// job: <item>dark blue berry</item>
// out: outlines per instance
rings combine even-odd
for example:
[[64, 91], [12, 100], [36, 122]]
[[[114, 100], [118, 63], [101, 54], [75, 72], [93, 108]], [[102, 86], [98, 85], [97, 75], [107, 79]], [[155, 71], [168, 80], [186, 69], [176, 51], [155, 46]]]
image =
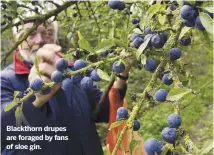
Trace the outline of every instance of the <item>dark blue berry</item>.
[[167, 36], [166, 32], [162, 32], [159, 34], [165, 44], [166, 40], [167, 42]]
[[161, 142], [154, 138], [151, 138], [147, 139], [144, 143], [144, 147], [147, 154], [148, 155], [155, 155], [155, 153], [158, 154], [160, 154], [162, 150], [163, 144], [162, 146]]
[[172, 5], [167, 8], [168, 9], [172, 11], [176, 10], [176, 6]]
[[139, 34], [134, 33], [134, 35], [133, 33], [131, 39], [132, 37], [132, 41], [133, 41], [137, 38], [142, 36]]
[[196, 12], [195, 8], [189, 5], [185, 5], [183, 6], [182, 6], [180, 10], [180, 14], [183, 19], [190, 20], [194, 20], [196, 17]]
[[118, 72], [116, 73], [120, 73], [124, 72], [125, 68], [125, 64], [122, 62], [119, 63], [119, 61], [115, 61], [117, 62], [114, 62], [113, 67], [113, 71]]
[[90, 68], [86, 70], [86, 76], [90, 77], [91, 72], [95, 69], [94, 68]]
[[146, 33], [144, 34], [153, 34], [153, 33], [150, 27], [146, 27], [148, 28], [145, 28], [144, 32]]
[[172, 60], [176, 60], [180, 58], [182, 54], [181, 50], [178, 48], [173, 48], [171, 49], [170, 49], [169, 53], [171, 61]]
[[37, 78], [37, 79], [34, 80], [30, 82], [30, 87], [33, 91], [37, 91], [41, 89], [42, 88], [44, 84], [42, 80]]
[[176, 133], [174, 129], [172, 128], [167, 127], [163, 129], [161, 133], [162, 136], [165, 141], [169, 143], [174, 143], [176, 139]]
[[138, 49], [140, 46], [144, 41], [144, 39], [140, 37], [137, 37], [134, 41], [133, 43], [134, 47]]
[[150, 58], [146, 60], [146, 62], [145, 66], [144, 66], [147, 71], [153, 71], [157, 68], [157, 64], [158, 65], [156, 61]]
[[78, 14], [75, 12], [75, 14], [74, 12], [72, 16], [74, 17], [77, 17]]
[[57, 83], [58, 83], [62, 82], [63, 78], [63, 76], [62, 72], [61, 72], [57, 70], [58, 71], [54, 71], [51, 75], [51, 80]]
[[180, 41], [180, 44], [184, 46], [186, 46], [190, 45], [191, 41], [191, 38], [188, 36], [183, 36]]
[[84, 77], [81, 81], [81, 85], [83, 89], [88, 90], [92, 90], [93, 86], [93, 80], [89, 77]]
[[84, 60], [80, 59], [76, 61], [75, 62], [73, 65], [74, 69], [77, 70], [81, 69], [82, 68], [86, 67], [86, 64]]
[[108, 54], [108, 51], [106, 50], [104, 52], [103, 50], [103, 55], [105, 58]]
[[134, 120], [133, 130], [136, 131], [138, 131], [140, 128], [140, 122], [138, 120]]
[[163, 89], [160, 89], [156, 91], [154, 96], [155, 96], [156, 101], [160, 101], [161, 102], [166, 101], [166, 98], [168, 94], [167, 90]]
[[132, 20], [132, 24], [136, 24], [140, 22], [139, 18], [133, 18]]
[[118, 108], [117, 113], [117, 119], [119, 120], [123, 119], [127, 119], [128, 117], [128, 112], [127, 108], [123, 107], [119, 107], [121, 108]]
[[194, 27], [195, 25], [195, 19], [193, 20], [188, 20], [182, 19], [182, 24], [185, 26], [190, 27]]
[[173, 81], [170, 77], [169, 79], [170, 75], [171, 74], [167, 73], [163, 75], [162, 80], [164, 83], [164, 84], [169, 85], [170, 85], [174, 82]]
[[168, 126], [171, 128], [177, 128], [181, 125], [182, 121], [181, 116], [179, 114], [173, 113], [169, 115], [168, 118], [167, 123], [168, 121]]
[[121, 1], [115, 0], [109, 0], [108, 2], [108, 6], [112, 9], [117, 10], [115, 9], [121, 10], [125, 9], [125, 3]]
[[117, 9], [120, 10], [124, 10], [125, 8], [125, 3], [124, 2], [120, 2], [118, 5]]
[[67, 78], [63, 80], [62, 83], [62, 88], [65, 90], [70, 90], [71, 89], [73, 85], [73, 81], [69, 78]]
[[63, 58], [59, 58], [56, 62], [56, 67], [58, 71], [62, 71], [68, 68], [68, 64], [67, 60], [66, 60]]
[[195, 21], [195, 27], [200, 30], [205, 30], [205, 29], [201, 22], [200, 17], [198, 16]]
[[90, 75], [90, 76], [94, 82], [95, 80], [96, 82], [101, 80], [101, 79], [98, 75], [96, 70], [93, 70]]
[[153, 36], [152, 35], [151, 42], [152, 46], [156, 48], [162, 48], [164, 44], [163, 38], [159, 35], [157, 34]]

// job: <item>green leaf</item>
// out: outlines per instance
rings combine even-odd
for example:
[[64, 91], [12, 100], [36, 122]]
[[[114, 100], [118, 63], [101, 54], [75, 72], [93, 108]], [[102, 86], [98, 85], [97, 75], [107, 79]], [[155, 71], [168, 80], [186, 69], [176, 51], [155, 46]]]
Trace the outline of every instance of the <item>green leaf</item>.
[[149, 18], [150, 18], [156, 13], [166, 7], [165, 6], [165, 5], [160, 4], [156, 4], [154, 5], [153, 5], [149, 8], [148, 13]]
[[110, 29], [109, 34], [109, 38], [114, 38], [114, 35], [115, 31], [114, 33], [115, 29], [114, 27]]
[[212, 50], [212, 45], [213, 45], [209, 35], [206, 31], [202, 31], [201, 33], [203, 33], [204, 39], [204, 40], [206, 43], [207, 47], [211, 50]]
[[118, 127], [123, 123], [127, 121], [125, 120], [119, 120], [121, 121], [117, 121], [111, 124], [109, 129], [112, 129]]
[[21, 118], [24, 124], [28, 126], [31, 126], [27, 120], [26, 119], [24, 115], [22, 110], [20, 108], [20, 112]]
[[67, 35], [67, 39], [70, 39], [72, 35], [72, 32], [69, 32]]
[[89, 42], [85, 39], [79, 31], [78, 32], [78, 39], [79, 37], [78, 43], [80, 48], [83, 49], [87, 50], [88, 52], [93, 53], [94, 51], [94, 50], [91, 46]]
[[149, 43], [152, 36], [150, 36], [146, 41], [145, 40], [143, 44], [141, 44], [141, 45], [138, 49], [136, 53], [136, 56], [138, 60], [139, 58], [143, 52], [146, 48], [148, 44]]
[[111, 155], [110, 149], [106, 146], [104, 146], [103, 151], [104, 151], [104, 155]]
[[20, 91], [14, 91], [14, 95], [12, 96], [14, 96], [13, 101], [5, 106], [4, 111], [6, 112], [10, 110], [17, 105], [16, 97], [19, 92]]
[[122, 38], [123, 43], [128, 45], [128, 32], [126, 28], [125, 30], [121, 30], [120, 34], [120, 38]]
[[130, 147], [131, 152], [133, 152], [133, 150], [134, 150], [136, 146], [140, 145], [140, 141], [133, 139], [132, 139], [129, 145]]
[[14, 10], [15, 12], [17, 9], [17, 2], [15, 1], [10, 1], [10, 4], [11, 6]]
[[114, 38], [114, 41], [117, 46], [126, 48], [127, 46], [127, 45], [123, 43], [123, 42], [119, 40]]
[[16, 109], [15, 114], [16, 124], [17, 128], [19, 126], [21, 126], [22, 121], [21, 112], [20, 114], [21, 108], [19, 105]]
[[195, 5], [195, 0], [187, 0], [187, 2], [193, 6]]
[[167, 98], [166, 100], [171, 101], [178, 101], [179, 100], [187, 94], [191, 92], [192, 92], [192, 90], [184, 87], [185, 88], [174, 88], [168, 93]]
[[179, 0], [177, 1], [176, 2], [180, 5], [178, 6], [183, 6], [183, 1]]
[[12, 102], [6, 105], [4, 109], [5, 113], [6, 112], [10, 110], [14, 107], [16, 106], [16, 102], [14, 101], [12, 101]]
[[118, 61], [117, 62], [115, 65], [118, 66], [122, 63], [122, 59], [121, 59]]
[[19, 91], [14, 91], [14, 96], [13, 94], [14, 98], [13, 101], [16, 101], [16, 97], [19, 93]]
[[145, 65], [146, 63], [147, 58], [143, 53], [141, 56], [141, 64]]
[[207, 147], [207, 144], [205, 148], [202, 148], [202, 152], [199, 154], [203, 155], [201, 154], [206, 154], [210, 152], [214, 147], [214, 143], [212, 141]]
[[158, 16], [158, 20], [161, 25], [164, 25], [166, 23], [167, 17], [168, 16], [164, 15], [159, 14]]
[[180, 40], [186, 33], [192, 29], [191, 27], [183, 27], [180, 34], [179, 39]]
[[213, 23], [214, 21], [208, 14], [201, 12], [199, 14], [200, 19], [202, 24], [208, 33], [209, 32], [211, 34], [213, 34]]
[[110, 78], [108, 74], [100, 69], [97, 69], [97, 73], [100, 78], [107, 81], [110, 81]]
[[214, 13], [214, 7], [205, 7], [204, 9], [211, 13]]
[[104, 40], [97, 45], [94, 49], [94, 51], [98, 52], [98, 49], [100, 51], [102, 49], [108, 49], [112, 46], [115, 45], [114, 39], [112, 38], [110, 39], [108, 39]]

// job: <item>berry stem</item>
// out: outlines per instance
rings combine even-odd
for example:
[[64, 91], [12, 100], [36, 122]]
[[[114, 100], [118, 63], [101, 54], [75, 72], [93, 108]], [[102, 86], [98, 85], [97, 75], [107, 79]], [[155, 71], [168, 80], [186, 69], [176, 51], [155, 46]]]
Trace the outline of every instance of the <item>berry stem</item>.
[[107, 59], [99, 61], [100, 62], [93, 63], [89, 65], [86, 67], [80, 69], [76, 71], [65, 73], [70, 76], [80, 73], [81, 73], [87, 70], [87, 69], [95, 67], [95, 68], [103, 64], [108, 62], [112, 62], [118, 60], [118, 59], [122, 59], [133, 56], [133, 53], [135, 52], [124, 55], [120, 56], [116, 56], [112, 58]]

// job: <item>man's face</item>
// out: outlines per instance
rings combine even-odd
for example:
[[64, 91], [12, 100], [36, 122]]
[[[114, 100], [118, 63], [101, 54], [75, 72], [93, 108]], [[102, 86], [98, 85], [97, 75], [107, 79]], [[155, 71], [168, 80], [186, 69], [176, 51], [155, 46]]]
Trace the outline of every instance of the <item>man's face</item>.
[[[34, 62], [35, 57], [37, 50], [43, 46], [45, 44], [54, 44], [56, 39], [55, 36], [55, 31], [56, 31], [53, 24], [49, 24], [48, 26], [44, 26], [42, 25], [38, 26], [38, 28], [29, 36], [28, 36], [27, 40], [22, 42], [23, 43], [19, 45], [20, 52], [24, 59], [30, 62]], [[23, 29], [17, 34], [16, 38], [18, 38], [22, 33], [26, 31], [30, 28], [32, 27], [32, 23], [27, 23], [29, 24], [25, 24]]]

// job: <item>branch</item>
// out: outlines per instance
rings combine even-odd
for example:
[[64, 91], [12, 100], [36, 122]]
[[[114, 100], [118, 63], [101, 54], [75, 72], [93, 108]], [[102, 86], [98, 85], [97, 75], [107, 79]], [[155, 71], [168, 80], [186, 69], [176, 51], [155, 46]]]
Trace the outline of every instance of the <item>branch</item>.
[[112, 153], [112, 155], [116, 155], [116, 154], [121, 142], [122, 142], [123, 137], [126, 133], [127, 129], [128, 131], [128, 126], [125, 126], [121, 132], [120, 131], [120, 135], [118, 139], [116, 144]]
[[[134, 50], [132, 54], [129, 54], [121, 56], [117, 56], [113, 58], [106, 59], [105, 61], [103, 60], [89, 65], [83, 68], [76, 71], [68, 72], [64, 74], [69, 75], [71, 76], [74, 75], [87, 71], [88, 68], [89, 70], [89, 68], [101, 65], [107, 62], [112, 62], [117, 60], [120, 59], [129, 58], [127, 57], [133, 56], [134, 52]], [[56, 82], [48, 82], [50, 83], [45, 83], [43, 87], [42, 86], [41, 90], [35, 91], [34, 92], [31, 88], [27, 88], [28, 93], [26, 93], [26, 95], [22, 98], [20, 98], [19, 103], [22, 107], [24, 101], [31, 96], [36, 93], [47, 88], [48, 87], [53, 87], [55, 83]], [[114, 77], [113, 75], [115, 74], [112, 74], [113, 78]], [[14, 104], [12, 108], [15, 106]], [[109, 86], [110, 88], [110, 83]], [[108, 89], [110, 89], [109, 87]], [[10, 103], [9, 105], [11, 105]]]
[[133, 53], [130, 53], [125, 55], [119, 56], [115, 56], [115, 57], [104, 60], [98, 61], [100, 62], [93, 63], [89, 65], [88, 66], [83, 68], [76, 71], [68, 72], [67, 75], [71, 76], [76, 74], [81, 73], [87, 70], [87, 69], [100, 66], [101, 64], [105, 64], [106, 63], [115, 61], [119, 59], [122, 59], [127, 58], [133, 56]]
[[21, 7], [29, 9], [31, 11], [35, 12], [34, 9], [31, 8], [25, 5], [20, 4], [19, 3], [17, 7]]
[[38, 17], [31, 17], [27, 18], [21, 22], [20, 20], [19, 22], [8, 25], [6, 27], [2, 28], [1, 29], [1, 33], [2, 33], [6, 30], [12, 27], [22, 25], [24, 22], [24, 24], [28, 23], [41, 22], [41, 23], [53, 16], [55, 16], [59, 13], [67, 8], [73, 4], [78, 3], [75, 1], [69, 1], [65, 3], [60, 7], [59, 7], [54, 10], [53, 10], [46, 14], [42, 15]]
[[101, 29], [98, 24], [97, 19], [95, 16], [95, 13], [91, 6], [91, 2], [89, 1], [88, 0], [89, 6], [90, 10], [91, 8], [92, 14], [93, 16], [97, 26], [99, 30], [100, 33], [100, 29]]
[[80, 18], [81, 20], [82, 15], [81, 15], [79, 7], [77, 3], [76, 4], [77, 10]]
[[46, 1], [55, 5], [55, 7], [58, 7], [56, 8], [60, 7], [60, 5], [52, 1]]

